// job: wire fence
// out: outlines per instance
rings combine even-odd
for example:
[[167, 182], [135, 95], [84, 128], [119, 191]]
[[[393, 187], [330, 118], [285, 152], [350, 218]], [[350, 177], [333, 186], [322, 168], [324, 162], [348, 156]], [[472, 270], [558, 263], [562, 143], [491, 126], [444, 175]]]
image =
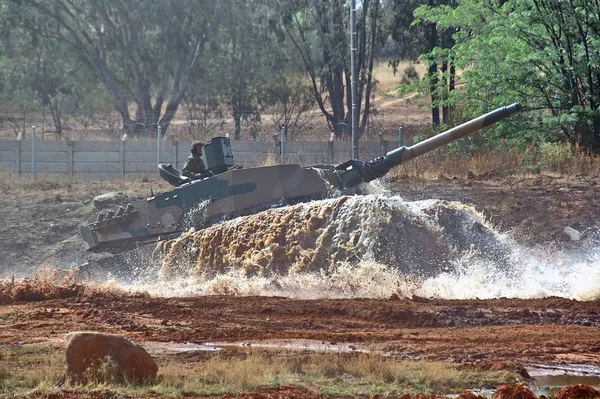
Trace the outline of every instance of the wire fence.
[[[25, 140], [21, 134], [16, 140], [0, 140], [0, 170], [13, 173], [17, 176], [37, 178], [42, 175], [66, 176], [70, 179], [95, 180], [108, 180], [132, 176], [140, 176], [157, 175], [157, 163], [170, 163], [175, 167], [181, 169], [190, 152], [191, 140], [179, 140], [163, 136], [161, 126], [156, 126], [153, 140], [131, 140], [129, 134], [123, 134], [119, 140], [37, 140], [37, 127], [31, 127], [31, 139]], [[295, 163], [306, 166], [320, 164], [337, 164], [352, 158], [351, 141], [289, 141], [285, 127], [267, 141], [247, 141], [231, 140], [235, 163], [247, 167], [263, 166], [281, 163]], [[365, 160], [377, 157], [398, 146], [399, 140], [388, 141], [382, 138], [377, 141], [360, 141], [360, 159]]]

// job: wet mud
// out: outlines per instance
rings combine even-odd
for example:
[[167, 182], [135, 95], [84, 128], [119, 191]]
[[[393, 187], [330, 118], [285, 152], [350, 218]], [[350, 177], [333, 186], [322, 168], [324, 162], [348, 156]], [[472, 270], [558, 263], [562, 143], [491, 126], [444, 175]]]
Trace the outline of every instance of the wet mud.
[[496, 262], [506, 262], [506, 251], [497, 234], [473, 207], [454, 202], [432, 200], [405, 203], [401, 198], [376, 195], [368, 195], [309, 202], [271, 210], [225, 222], [197, 232], [187, 232], [177, 239], [161, 244], [159, 251], [163, 257], [161, 277], [168, 278], [192, 271], [198, 276], [225, 273], [236, 270], [247, 276], [278, 276], [318, 272], [331, 273], [341, 264], [355, 265], [363, 261], [371, 261], [385, 265], [408, 277], [430, 277], [452, 268], [457, 259], [467, 253]]
[[72, 297], [31, 302], [18, 301], [0, 307], [0, 342], [7, 344], [51, 343], [62, 347], [66, 333], [72, 331], [93, 329], [104, 332], [121, 334], [140, 342], [189, 342], [193, 343], [238, 342], [265, 343], [284, 340], [290, 342], [314, 341], [323, 344], [354, 344], [357, 348], [389, 353], [404, 359], [441, 361], [481, 370], [509, 368], [528, 363], [554, 364], [559, 363], [596, 364], [600, 361], [600, 349], [597, 331], [600, 320], [597, 303], [562, 299], [463, 301], [413, 299], [368, 300], [364, 299], [338, 300], [294, 300], [285, 298], [214, 296], [186, 298], [158, 298], [120, 293], [81, 292]]

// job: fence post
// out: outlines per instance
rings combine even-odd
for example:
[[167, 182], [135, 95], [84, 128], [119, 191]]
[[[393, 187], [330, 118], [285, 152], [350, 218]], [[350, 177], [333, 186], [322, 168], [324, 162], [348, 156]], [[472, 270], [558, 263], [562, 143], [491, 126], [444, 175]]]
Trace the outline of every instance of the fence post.
[[399, 130], [399, 146], [397, 147], [402, 147], [403, 145], [403, 127], [400, 127]]
[[161, 129], [162, 131], [161, 125], [158, 125], [157, 128], [157, 167], [159, 163], [160, 165], [161, 160], [160, 156], [161, 148]]
[[119, 149], [120, 155], [120, 167], [122, 178], [125, 178], [125, 143], [127, 136], [128, 135], [123, 135], [121, 140]]
[[171, 161], [174, 168], [177, 168], [177, 141], [173, 140], [171, 143]]
[[67, 137], [66, 141], [67, 145], [67, 165], [69, 178], [69, 182], [72, 182], [73, 174], [73, 143], [70, 137]]
[[32, 146], [31, 150], [32, 154], [32, 179], [35, 179], [36, 173], [36, 164], [35, 153], [36, 133], [36, 127], [32, 125]]
[[281, 150], [281, 163], [283, 164], [285, 161], [285, 148], [286, 130], [286, 126], [283, 126], [281, 132], [280, 148]]
[[20, 154], [21, 152], [20, 147], [23, 135], [20, 131], [17, 136], [16, 142], [15, 163], [15, 172], [17, 177], [21, 176], [20, 159]]
[[333, 165], [334, 161], [334, 140], [335, 136], [333, 132], [332, 132], [329, 139], [328, 144], [330, 156], [330, 161]]

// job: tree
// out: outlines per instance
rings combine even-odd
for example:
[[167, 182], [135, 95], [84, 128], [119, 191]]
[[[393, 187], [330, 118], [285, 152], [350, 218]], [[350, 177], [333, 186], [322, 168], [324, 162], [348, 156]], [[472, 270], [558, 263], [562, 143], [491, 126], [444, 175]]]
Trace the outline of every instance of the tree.
[[[303, 62], [304, 67], [310, 78], [314, 97], [319, 108], [325, 117], [330, 130], [339, 138], [348, 137], [351, 130], [351, 103], [349, 29], [349, 3], [343, 0], [315, 0], [287, 1], [283, 0], [278, 3], [286, 32]], [[357, 90], [358, 112], [363, 112], [360, 121], [360, 128], [363, 132], [369, 117], [369, 104], [372, 90], [375, 83], [372, 74], [375, 59], [387, 36], [387, 26], [384, 22], [391, 3], [377, 0], [363, 0], [357, 16], [357, 72], [359, 77]]]
[[265, 92], [275, 81], [283, 79], [287, 65], [282, 53], [281, 39], [283, 35], [273, 8], [268, 1], [260, 0], [249, 0], [243, 1], [229, 0], [222, 3], [224, 7], [223, 14], [223, 22], [220, 33], [223, 39], [220, 50], [224, 75], [222, 82], [226, 99], [230, 107], [235, 126], [234, 138], [240, 140], [242, 120], [248, 120], [258, 122], [263, 108], [268, 105], [269, 97]]
[[274, 104], [270, 109], [273, 123], [279, 132], [285, 126], [287, 137], [293, 139], [304, 127], [308, 121], [308, 112], [314, 107], [315, 103], [314, 95], [310, 86], [306, 84], [306, 80], [292, 75], [279, 80], [269, 88], [269, 92], [272, 97], [271, 103]]
[[[200, 59], [215, 18], [215, 2], [208, 0], [192, 0], [183, 2], [174, 0], [154, 1], [148, 0], [12, 0], [16, 5], [33, 10], [40, 16], [55, 21], [58, 28], [49, 29], [34, 25], [34, 19], [26, 21], [26, 27], [32, 31], [40, 30], [39, 35], [68, 44], [77, 56], [91, 67], [110, 94], [123, 121], [124, 129], [134, 133], [159, 125], [166, 131], [177, 110], [190, 83], [191, 72]], [[130, 116], [129, 101], [136, 103], [135, 117]]]
[[439, 29], [456, 28], [455, 43], [450, 52], [465, 83], [461, 89], [453, 93], [464, 103], [467, 117], [518, 100], [527, 105], [532, 112], [513, 119], [521, 122], [517, 129], [508, 130], [504, 123], [495, 130], [508, 137], [523, 140], [535, 134], [547, 140], [564, 139], [581, 145], [596, 153], [600, 152], [600, 54], [597, 49], [600, 41], [600, 10], [593, 0], [544, 1], [540, 0], [496, 0], [492, 1], [460, 0], [455, 8], [444, 6], [419, 8], [415, 15], [421, 21], [436, 23]]
[[[8, 2], [2, 5], [2, 26], [11, 28], [2, 32], [0, 44], [1, 52], [5, 58], [0, 63], [0, 72], [5, 83], [0, 89], [0, 94], [5, 97], [5, 108], [9, 113], [12, 108], [22, 114], [27, 109], [32, 113], [41, 113], [43, 118], [41, 132], [50, 131], [60, 137], [67, 124], [68, 119], [80, 114], [80, 104], [85, 104], [89, 99], [88, 93], [96, 87], [96, 81], [88, 68], [68, 51], [64, 44], [44, 38], [38, 32], [44, 29], [57, 29], [56, 22], [38, 18], [36, 14], [23, 15]], [[24, 28], [24, 21], [35, 22], [36, 29], [32, 30]], [[49, 114], [52, 121], [50, 129], [46, 129], [46, 114]]]
[[413, 24], [414, 18], [413, 14], [416, 9], [423, 4], [427, 4], [427, 0], [393, 0], [392, 16], [391, 37], [398, 45], [397, 53], [395, 58], [391, 60], [391, 65], [395, 70], [401, 60], [406, 59], [412, 60], [416, 59], [421, 55], [431, 50], [429, 32], [427, 28], [423, 25], [417, 25]]

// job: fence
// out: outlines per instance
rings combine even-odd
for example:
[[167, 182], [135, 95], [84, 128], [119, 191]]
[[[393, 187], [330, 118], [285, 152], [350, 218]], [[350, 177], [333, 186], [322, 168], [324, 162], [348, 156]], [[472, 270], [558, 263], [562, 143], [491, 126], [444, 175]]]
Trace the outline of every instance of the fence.
[[[154, 141], [58, 141], [0, 140], [0, 170], [13, 173], [18, 176], [27, 177], [44, 175], [59, 176], [85, 180], [107, 180], [132, 176], [144, 176], [157, 174], [157, 159], [164, 163], [170, 163], [180, 169], [188, 156], [191, 142], [178, 142], [173, 144], [161, 140], [159, 145]], [[302, 165], [335, 164], [351, 159], [352, 150], [351, 141], [310, 142], [284, 142], [283, 146], [281, 141], [262, 142], [256, 141], [231, 141], [235, 163], [248, 167], [279, 163], [297, 163]], [[365, 160], [375, 158], [396, 147], [399, 142], [381, 140], [377, 142], [360, 142], [360, 159]]]

